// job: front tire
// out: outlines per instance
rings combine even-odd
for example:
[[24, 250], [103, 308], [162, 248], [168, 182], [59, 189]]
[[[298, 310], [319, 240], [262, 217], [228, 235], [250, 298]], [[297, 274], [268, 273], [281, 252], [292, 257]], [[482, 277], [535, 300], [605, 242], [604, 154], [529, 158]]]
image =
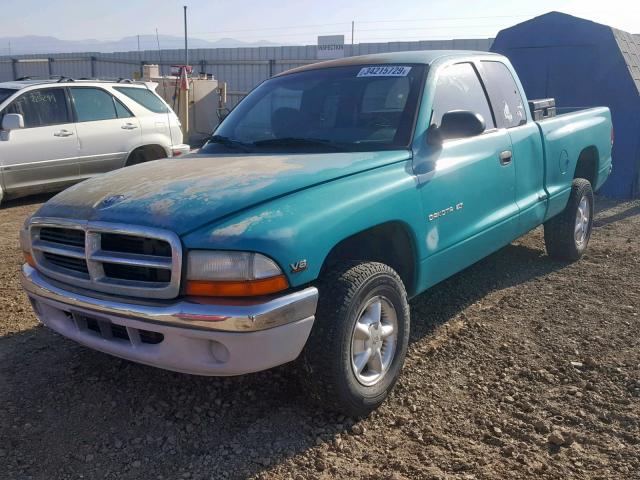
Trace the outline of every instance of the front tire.
[[565, 210], [544, 224], [544, 236], [547, 253], [554, 259], [565, 261], [576, 261], [584, 254], [590, 238], [593, 225], [594, 207], [594, 197], [590, 181], [579, 178], [573, 181], [570, 197]]
[[406, 291], [401, 279], [391, 267], [380, 263], [370, 262], [349, 265], [332, 269], [323, 276], [319, 285], [320, 295], [315, 324], [302, 357], [304, 375], [303, 380], [312, 396], [323, 407], [354, 417], [364, 416], [382, 404], [397, 381], [405, 359], [409, 339], [410, 317]]

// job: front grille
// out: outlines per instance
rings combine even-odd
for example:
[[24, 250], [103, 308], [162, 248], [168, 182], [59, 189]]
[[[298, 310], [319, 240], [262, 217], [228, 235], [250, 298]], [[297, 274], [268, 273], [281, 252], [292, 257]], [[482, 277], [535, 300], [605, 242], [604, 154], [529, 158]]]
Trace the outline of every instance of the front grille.
[[84, 231], [80, 230], [49, 227], [44, 227], [40, 229], [40, 239], [44, 241], [79, 247], [84, 247], [85, 239]]
[[47, 252], [43, 252], [43, 257], [47, 262], [60, 268], [74, 271], [82, 273], [88, 275], [88, 269], [87, 265], [86, 260], [78, 258], [69, 257], [52, 253]]
[[103, 264], [105, 275], [109, 278], [137, 281], [143, 282], [166, 283], [170, 281], [171, 277], [171, 272], [168, 270], [153, 268], [114, 264], [105, 263]]
[[50, 223], [45, 219], [33, 219], [30, 226], [33, 256], [39, 269], [53, 278], [77, 286], [108, 293], [151, 298], [172, 298], [178, 295], [181, 272], [182, 253], [180, 241], [175, 234], [162, 230], [100, 222], [76, 223], [72, 222]]
[[101, 238], [102, 249], [106, 251], [120, 252], [136, 254], [151, 255], [166, 257], [172, 257], [171, 245], [167, 242], [160, 239], [139, 237], [128, 235], [106, 233], [102, 233]]
[[86, 329], [91, 331], [103, 338], [110, 340], [120, 340], [129, 342], [135, 345], [139, 343], [154, 345], [161, 343], [164, 339], [164, 335], [158, 332], [141, 329], [128, 328], [122, 325], [118, 325], [106, 320], [91, 317], [79, 314], [68, 314], [68, 318], [74, 322], [78, 328], [82, 330]]

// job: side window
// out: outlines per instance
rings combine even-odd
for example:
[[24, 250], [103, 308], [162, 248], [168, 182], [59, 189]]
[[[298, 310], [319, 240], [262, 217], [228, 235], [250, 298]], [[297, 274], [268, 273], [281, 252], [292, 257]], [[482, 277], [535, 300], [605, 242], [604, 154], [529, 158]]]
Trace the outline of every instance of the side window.
[[523, 100], [519, 90], [513, 77], [507, 66], [500, 62], [494, 61], [482, 61], [483, 75], [489, 96], [496, 118], [498, 128], [510, 128], [521, 125], [526, 123], [527, 119]]
[[23, 115], [25, 128], [29, 128], [60, 124], [69, 123], [69, 115], [65, 93], [63, 88], [49, 88], [47, 89], [34, 90], [25, 93], [19, 97], [6, 109], [5, 113], [15, 113]]
[[433, 114], [431, 123], [440, 126], [443, 115], [451, 110], [467, 110], [482, 115], [486, 123], [487, 129], [495, 128], [490, 108], [483, 88], [475, 69], [471, 63], [461, 63], [445, 68], [440, 74], [437, 83], [433, 107]]
[[113, 96], [113, 100], [115, 104], [116, 111], [118, 118], [128, 118], [133, 117], [133, 115], [124, 105], [121, 101], [114, 97]]
[[165, 113], [169, 110], [162, 100], [153, 92], [146, 88], [126, 87], [114, 87], [115, 90], [127, 96], [137, 103], [149, 110], [155, 113]]
[[87, 88], [73, 87], [69, 89], [73, 100], [78, 122], [106, 120], [118, 118], [115, 105], [112, 96], [107, 92], [98, 88]]

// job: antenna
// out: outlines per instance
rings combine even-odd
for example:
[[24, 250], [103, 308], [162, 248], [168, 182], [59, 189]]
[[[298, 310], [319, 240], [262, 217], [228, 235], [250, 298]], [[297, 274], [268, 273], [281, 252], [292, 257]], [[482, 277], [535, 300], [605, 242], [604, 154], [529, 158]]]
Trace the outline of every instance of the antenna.
[[185, 68], [188, 64], [188, 46], [187, 25], [187, 7], [186, 5], [182, 8], [184, 8], [184, 46], [185, 62], [184, 61]]

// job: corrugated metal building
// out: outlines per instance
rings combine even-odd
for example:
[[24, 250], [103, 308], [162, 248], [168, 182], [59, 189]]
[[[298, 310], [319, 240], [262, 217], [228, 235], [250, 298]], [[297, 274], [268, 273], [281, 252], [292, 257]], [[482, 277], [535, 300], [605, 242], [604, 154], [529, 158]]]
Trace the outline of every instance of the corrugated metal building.
[[499, 32], [491, 50], [506, 55], [514, 64], [529, 98], [555, 97], [558, 107], [589, 107], [605, 105], [611, 109], [615, 133], [613, 156], [613, 174], [601, 190], [604, 194], [619, 198], [632, 198], [640, 195], [640, 37], [598, 23], [556, 12], [552, 12]]
[[[141, 64], [160, 64], [162, 73], [168, 75], [170, 65], [183, 63], [184, 50], [148, 51], [120, 52], [108, 54], [87, 52], [81, 53], [42, 55], [25, 55], [13, 57], [0, 57], [0, 82], [27, 76], [37, 76], [60, 75], [77, 78], [88, 77], [117, 78], [130, 78], [141, 69]], [[240, 98], [261, 82], [273, 75], [289, 69], [317, 61], [317, 45], [301, 46], [204, 49], [189, 49], [189, 58], [196, 71], [212, 74], [221, 82], [227, 82], [229, 93], [229, 106], [234, 106]], [[487, 51], [491, 48], [492, 39], [457, 39], [451, 40], [375, 43], [364, 43], [344, 46], [345, 56], [351, 56], [375, 53], [412, 50], [445, 49], [457, 49]]]

